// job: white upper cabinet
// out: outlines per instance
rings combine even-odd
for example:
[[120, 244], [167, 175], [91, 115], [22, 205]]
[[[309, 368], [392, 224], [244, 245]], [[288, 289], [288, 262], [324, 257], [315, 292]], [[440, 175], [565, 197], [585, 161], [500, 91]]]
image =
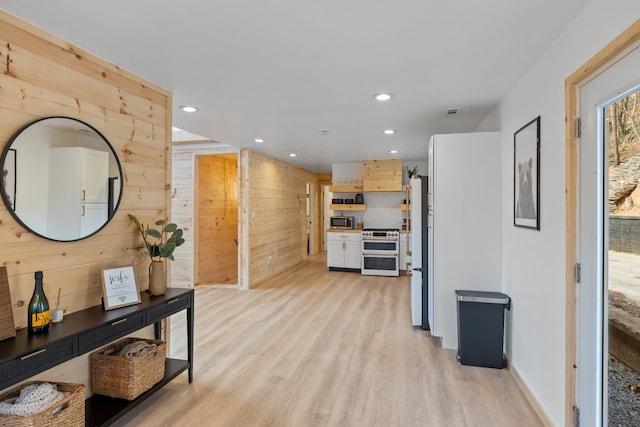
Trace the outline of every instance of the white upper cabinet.
[[78, 147], [50, 148], [50, 163], [56, 167], [50, 167], [49, 186], [48, 223], [48, 231], [53, 239], [67, 240], [84, 236], [96, 231], [107, 221], [108, 213], [109, 153], [101, 151]]

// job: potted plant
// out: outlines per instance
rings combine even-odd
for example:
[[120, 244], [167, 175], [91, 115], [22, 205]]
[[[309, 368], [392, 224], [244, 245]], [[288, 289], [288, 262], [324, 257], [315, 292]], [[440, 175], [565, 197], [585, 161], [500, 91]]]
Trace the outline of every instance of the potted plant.
[[418, 178], [420, 177], [417, 170], [417, 166], [411, 169], [409, 169], [408, 165], [406, 168], [409, 180], [415, 177]]
[[155, 222], [158, 229], [152, 228], [148, 225], [143, 224], [135, 215], [129, 214], [129, 218], [136, 226], [144, 242], [144, 246], [138, 248], [141, 255], [150, 257], [151, 261], [149, 268], [149, 292], [153, 295], [161, 295], [165, 293], [166, 289], [166, 279], [164, 268], [163, 258], [174, 260], [173, 254], [176, 248], [184, 243], [183, 234], [183, 230], [174, 223], [167, 223], [162, 219]]

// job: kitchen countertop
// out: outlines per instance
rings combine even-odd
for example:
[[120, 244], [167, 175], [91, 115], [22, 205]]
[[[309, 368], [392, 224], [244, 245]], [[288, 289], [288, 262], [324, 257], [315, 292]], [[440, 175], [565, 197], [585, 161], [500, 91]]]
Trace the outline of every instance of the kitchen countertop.
[[[339, 232], [356, 233], [360, 233], [362, 232], [362, 228], [356, 229], [348, 229], [334, 228], [330, 228], [326, 231], [331, 232]], [[406, 234], [409, 232], [406, 230], [400, 230], [400, 234]]]
[[326, 231], [331, 232], [337, 232], [356, 233], [361, 233], [362, 231], [362, 229], [361, 228], [355, 229], [348, 229], [334, 228], [330, 228]]

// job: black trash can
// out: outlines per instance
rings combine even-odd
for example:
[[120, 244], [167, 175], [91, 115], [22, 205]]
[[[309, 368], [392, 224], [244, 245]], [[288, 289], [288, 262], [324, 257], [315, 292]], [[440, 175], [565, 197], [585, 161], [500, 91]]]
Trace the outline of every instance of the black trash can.
[[458, 352], [456, 357], [460, 364], [484, 367], [497, 368], [503, 368], [507, 366], [503, 355], [504, 333], [504, 309], [510, 310], [510, 297], [503, 293], [478, 291], [456, 290], [458, 325]]

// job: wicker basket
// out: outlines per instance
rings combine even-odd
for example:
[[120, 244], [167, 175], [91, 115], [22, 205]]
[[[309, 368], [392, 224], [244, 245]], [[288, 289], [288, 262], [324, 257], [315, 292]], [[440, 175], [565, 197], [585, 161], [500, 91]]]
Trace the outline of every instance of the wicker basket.
[[[125, 338], [90, 355], [92, 391], [96, 394], [129, 400], [133, 400], [141, 394], [150, 389], [164, 377], [166, 352], [166, 345], [164, 341], [138, 338]], [[155, 344], [156, 348], [147, 354], [137, 357], [129, 357], [118, 354], [126, 345], [136, 341], [143, 341]]]
[[[23, 427], [27, 426], [32, 427], [50, 426], [65, 427], [71, 426], [76, 427], [83, 427], [85, 424], [85, 399], [84, 390], [85, 386], [81, 384], [62, 383], [50, 382], [57, 386], [57, 390], [69, 394], [61, 400], [53, 404], [46, 409], [36, 414], [27, 415], [23, 416], [0, 414], [0, 425], [8, 427]], [[19, 396], [21, 389], [29, 384], [40, 384], [44, 382], [39, 381], [23, 384], [0, 395], [0, 402]]]

